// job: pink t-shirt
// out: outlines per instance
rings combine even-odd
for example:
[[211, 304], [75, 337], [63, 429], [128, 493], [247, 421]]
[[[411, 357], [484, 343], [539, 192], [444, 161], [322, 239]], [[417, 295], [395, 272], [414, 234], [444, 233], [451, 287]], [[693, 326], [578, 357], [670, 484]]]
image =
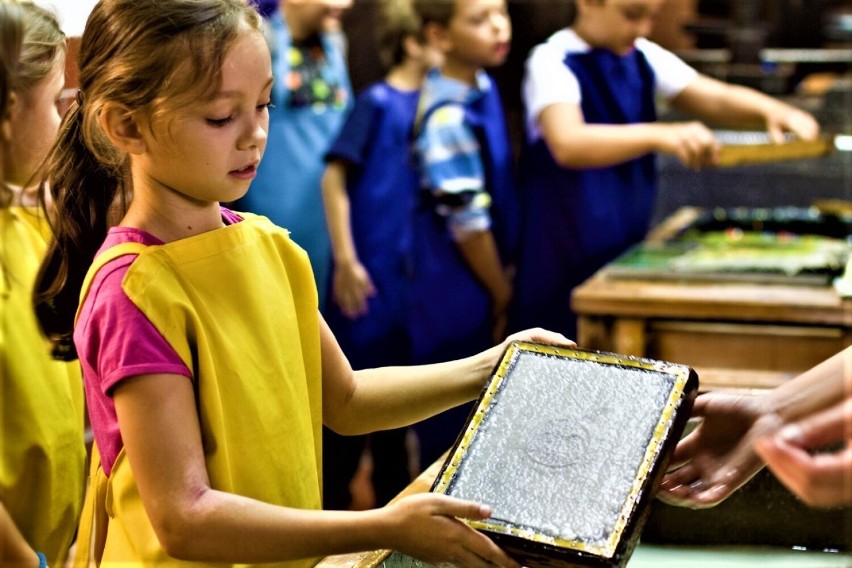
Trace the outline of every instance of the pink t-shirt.
[[[145, 315], [130, 301], [121, 286], [125, 274], [135, 259], [136, 255], [125, 255], [107, 263], [94, 278], [81, 310], [74, 333], [74, 339], [84, 376], [89, 417], [104, 472], [109, 476], [113, 464], [123, 445], [112, 395], [115, 387], [126, 378], [146, 374], [167, 374], [178, 375], [193, 379], [191, 371]], [[162, 245], [162, 241], [147, 232], [127, 227], [115, 227], [110, 230], [98, 254], [118, 244], [133, 242], [149, 245]], [[243, 220], [234, 213], [222, 208], [222, 219], [229, 225]]]

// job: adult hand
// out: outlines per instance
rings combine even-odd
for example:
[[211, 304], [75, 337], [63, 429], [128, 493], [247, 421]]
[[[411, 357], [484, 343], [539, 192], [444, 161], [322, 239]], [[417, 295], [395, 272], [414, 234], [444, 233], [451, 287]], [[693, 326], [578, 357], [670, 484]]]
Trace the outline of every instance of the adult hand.
[[782, 420], [769, 409], [765, 396], [738, 396], [721, 393], [709, 393], [698, 397], [694, 405], [692, 417], [702, 419], [697, 428], [679, 442], [673, 454], [669, 472], [665, 475], [658, 496], [662, 501], [675, 505], [702, 508], [716, 505], [749, 480], [762, 468], [763, 464], [753, 449], [753, 441], [779, 428]]
[[349, 319], [355, 319], [368, 313], [367, 299], [376, 295], [375, 287], [366, 268], [359, 261], [335, 265], [332, 286], [332, 298], [340, 308], [342, 313]]
[[[755, 450], [778, 479], [807, 504], [816, 507], [824, 507], [852, 505], [852, 394], [843, 401], [797, 422], [785, 426], [774, 435], [759, 438], [755, 443]], [[817, 449], [841, 443], [842, 447], [832, 452], [811, 453]]]
[[432, 564], [447, 563], [462, 567], [481, 568], [497, 566], [508, 568], [520, 568], [519, 564], [510, 557], [488, 538], [458, 519], [484, 520], [492, 514], [489, 507], [443, 495], [427, 493], [404, 498], [386, 508], [391, 517], [389, 525], [391, 529], [390, 544], [398, 551]]

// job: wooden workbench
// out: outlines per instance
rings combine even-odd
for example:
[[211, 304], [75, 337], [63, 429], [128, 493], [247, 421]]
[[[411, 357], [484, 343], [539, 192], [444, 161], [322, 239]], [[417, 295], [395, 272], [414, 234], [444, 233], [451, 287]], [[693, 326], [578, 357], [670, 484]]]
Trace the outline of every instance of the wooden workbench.
[[[670, 281], [610, 278], [605, 267], [573, 291], [571, 306], [578, 315], [578, 343], [579, 347], [665, 360], [690, 365], [699, 373], [702, 390], [723, 388], [752, 389], [770, 388], [798, 374], [852, 344], [852, 300], [842, 300], [831, 286]], [[649, 241], [663, 241], [696, 219], [701, 210], [684, 207], [649, 234]]]

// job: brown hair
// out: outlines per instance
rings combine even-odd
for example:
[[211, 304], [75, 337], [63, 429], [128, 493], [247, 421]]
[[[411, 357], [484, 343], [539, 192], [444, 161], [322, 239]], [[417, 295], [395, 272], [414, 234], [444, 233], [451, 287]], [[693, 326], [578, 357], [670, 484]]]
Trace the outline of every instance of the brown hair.
[[79, 60], [80, 94], [63, 119], [58, 138], [48, 157], [44, 186], [49, 188], [55, 212], [51, 217], [54, 236], [37, 278], [34, 299], [37, 316], [43, 330], [53, 343], [55, 357], [65, 359], [76, 358], [72, 335], [75, 315], [84, 277], [106, 235], [112, 219], [123, 216], [131, 190], [126, 156], [113, 146], [98, 124], [98, 114], [110, 102], [144, 117], [163, 116], [215, 91], [221, 82], [221, 68], [227, 49], [247, 28], [262, 34], [260, 15], [244, 0], [101, 0], [90, 14], [81, 41]]
[[464, 0], [413, 0], [413, 4], [422, 21], [422, 25], [425, 26], [431, 23], [435, 23], [445, 27], [448, 26], [455, 13], [458, 2]]
[[[47, 10], [29, 1], [0, 0], [0, 62], [0, 119], [6, 115], [8, 103], [12, 92], [24, 93], [34, 87], [54, 70], [60, 57], [64, 57], [66, 52], [66, 39], [55, 16]], [[0, 206], [5, 206], [10, 202], [12, 194], [0, 179]]]
[[379, 9], [379, 16], [377, 28], [378, 32], [379, 56], [385, 68], [389, 69], [402, 63], [406, 56], [404, 43], [407, 38], [413, 37], [423, 42], [421, 19], [413, 7], [412, 0], [382, 0]]

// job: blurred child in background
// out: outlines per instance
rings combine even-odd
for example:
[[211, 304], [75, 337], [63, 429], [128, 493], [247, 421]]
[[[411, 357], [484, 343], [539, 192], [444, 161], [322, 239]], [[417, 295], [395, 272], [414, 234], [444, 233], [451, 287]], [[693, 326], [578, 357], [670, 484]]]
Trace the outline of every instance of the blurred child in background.
[[534, 49], [528, 59], [522, 94], [526, 110], [527, 146], [522, 157], [524, 216], [512, 329], [535, 324], [555, 329], [575, 337], [575, 317], [568, 306], [572, 289], [645, 236], [653, 214], [657, 183], [655, 152], [674, 155], [687, 166], [697, 169], [713, 165], [719, 149], [712, 132], [700, 122], [657, 123], [656, 98], [666, 98], [672, 107], [714, 123], [738, 128], [765, 127], [774, 141], [780, 142], [786, 130], [804, 139], [815, 139], [820, 127], [810, 115], [749, 88], [726, 84], [699, 74], [671, 53], [646, 39], [664, 0], [577, 0], [575, 21]]
[[324, 304], [331, 263], [331, 253], [321, 194], [321, 179], [325, 168], [324, 155], [335, 138], [351, 104], [351, 88], [344, 49], [346, 43], [338, 21], [346, 9], [351, 6], [352, 0], [281, 0], [279, 9], [270, 15], [268, 22], [275, 79], [270, 114], [270, 128], [267, 156], [260, 167], [251, 191], [233, 206], [237, 209], [262, 214], [278, 225], [288, 227], [295, 241], [307, 251], [320, 289], [320, 305]]
[[[3, 453], [0, 463], [0, 504], [3, 528], [0, 565], [39, 566], [38, 554], [52, 565], [61, 565], [65, 560], [74, 535], [83, 498], [85, 456], [83, 391], [78, 365], [52, 360], [48, 341], [40, 333], [31, 302], [37, 271], [46, 249], [49, 229], [46, 219], [38, 211], [33, 179], [57, 134], [60, 121], [57, 105], [65, 83], [66, 39], [53, 15], [29, 1], [0, 0], [0, 155], [0, 338], [0, 420], [2, 424]], [[24, 542], [33, 550], [21, 550]]]
[[[510, 268], [513, 262], [517, 237], [518, 216], [513, 157], [502, 105], [497, 88], [484, 70], [504, 63], [510, 49], [511, 25], [504, 0], [415, 0], [415, 7], [422, 20], [427, 40], [443, 54], [443, 65], [427, 75], [421, 92], [413, 141], [414, 153], [421, 184], [414, 227], [414, 248], [411, 291], [412, 340], [414, 361], [426, 362], [468, 355], [504, 338], [507, 310], [512, 294]], [[460, 408], [416, 426], [421, 449], [421, 467], [426, 467], [452, 445], [464, 422], [468, 408]]]
[[[383, 66], [389, 70], [385, 79], [362, 90], [327, 157], [328, 165], [323, 180], [323, 195], [332, 248], [333, 266], [331, 288], [325, 310], [326, 319], [354, 370], [380, 366], [412, 363], [408, 296], [411, 258], [412, 220], [417, 198], [418, 181], [407, 150], [416, 112], [419, 90], [425, 73], [439, 62], [439, 54], [425, 43], [419, 19], [408, 0], [382, 0], [379, 5], [378, 39]], [[384, 505], [411, 481], [405, 428], [376, 432], [369, 437], [369, 449], [373, 464], [372, 479], [377, 504]], [[349, 487], [365, 446], [366, 437], [344, 437], [324, 429], [324, 506], [331, 509], [347, 509], [352, 502]]]

